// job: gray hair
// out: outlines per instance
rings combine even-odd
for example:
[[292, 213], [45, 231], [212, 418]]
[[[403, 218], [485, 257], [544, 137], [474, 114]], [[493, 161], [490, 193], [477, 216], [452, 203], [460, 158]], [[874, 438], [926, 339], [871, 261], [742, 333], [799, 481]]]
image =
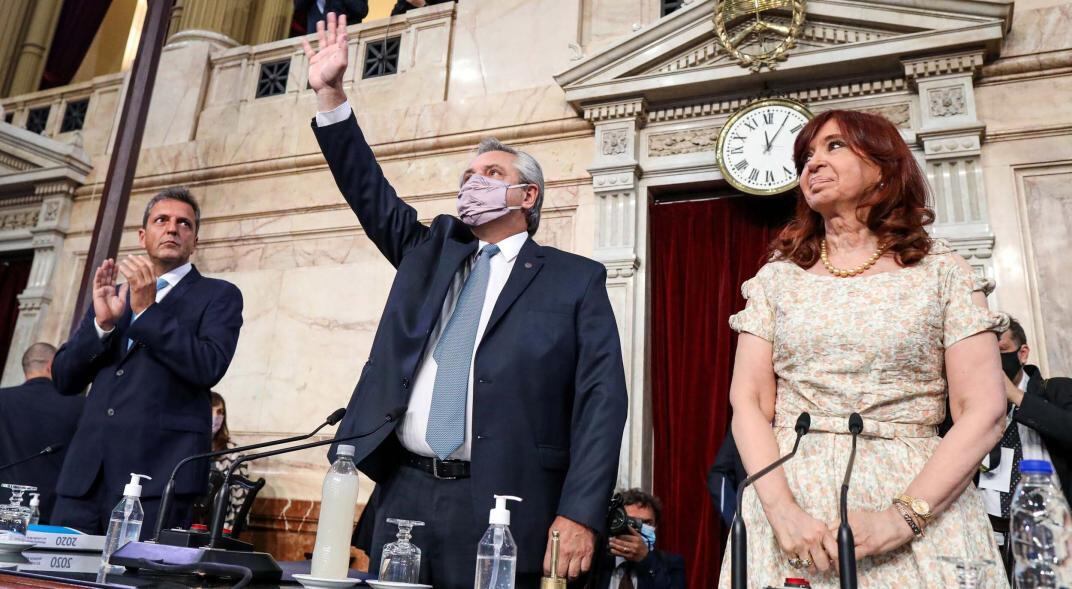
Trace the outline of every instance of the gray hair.
[[514, 166], [518, 172], [521, 183], [535, 185], [538, 190], [535, 204], [527, 213], [527, 230], [530, 235], [535, 235], [539, 225], [545, 190], [542, 168], [535, 158], [526, 152], [504, 144], [497, 139], [488, 137], [482, 140], [476, 150], [476, 156], [489, 152], [495, 151], [507, 153], [515, 156]]
[[164, 200], [176, 200], [187, 204], [194, 210], [195, 222], [194, 230], [195, 236], [199, 229], [201, 222], [201, 210], [197, 201], [186, 187], [175, 187], [165, 188], [152, 197], [147, 204], [144, 210], [142, 228], [147, 227], [150, 214], [153, 207], [158, 203]]
[[22, 357], [21, 363], [24, 373], [39, 372], [45, 370], [51, 363], [57, 350], [55, 347], [50, 344], [42, 342], [37, 342], [28, 347]]

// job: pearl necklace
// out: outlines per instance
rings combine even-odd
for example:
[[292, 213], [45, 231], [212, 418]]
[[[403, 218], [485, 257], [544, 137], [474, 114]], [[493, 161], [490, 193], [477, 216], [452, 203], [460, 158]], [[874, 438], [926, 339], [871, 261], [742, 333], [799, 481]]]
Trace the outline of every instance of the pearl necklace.
[[820, 241], [820, 254], [821, 260], [828, 272], [836, 277], [843, 278], [858, 276], [873, 266], [882, 256], [885, 252], [886, 247], [880, 246], [864, 264], [862, 264], [851, 270], [846, 270], [838, 268], [832, 265], [829, 260], [827, 250], [826, 239]]

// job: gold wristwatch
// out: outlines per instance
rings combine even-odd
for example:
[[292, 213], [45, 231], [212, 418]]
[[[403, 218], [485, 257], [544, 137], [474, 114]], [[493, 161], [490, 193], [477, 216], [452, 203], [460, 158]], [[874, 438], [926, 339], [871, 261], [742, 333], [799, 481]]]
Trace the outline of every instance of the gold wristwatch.
[[922, 499], [913, 497], [906, 494], [902, 494], [894, 498], [894, 502], [902, 504], [910, 510], [917, 517], [924, 523], [928, 523], [933, 519], [934, 515], [928, 502]]

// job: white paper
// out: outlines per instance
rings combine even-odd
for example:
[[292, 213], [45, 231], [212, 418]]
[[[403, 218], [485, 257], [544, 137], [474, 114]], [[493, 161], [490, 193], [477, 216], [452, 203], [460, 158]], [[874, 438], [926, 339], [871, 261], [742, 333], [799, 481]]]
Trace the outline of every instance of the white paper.
[[1014, 459], [1014, 454], [1011, 448], [1002, 447], [1000, 462], [996, 469], [980, 474], [979, 485], [979, 489], [988, 489], [1005, 493], [1010, 493], [1012, 471]]

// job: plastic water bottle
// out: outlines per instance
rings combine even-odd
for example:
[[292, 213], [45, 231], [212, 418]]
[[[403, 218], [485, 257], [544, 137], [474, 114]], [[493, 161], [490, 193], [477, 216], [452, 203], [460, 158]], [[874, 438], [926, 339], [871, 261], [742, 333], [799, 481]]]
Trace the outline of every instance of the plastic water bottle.
[[339, 445], [336, 452], [337, 457], [326, 475], [323, 485], [321, 506], [311, 568], [311, 576], [324, 579], [347, 579], [350, 554], [350, 546], [359, 487], [358, 471], [353, 461], [355, 449], [352, 445]]
[[521, 501], [519, 497], [495, 495], [496, 505], [489, 513], [489, 526], [478, 546], [475, 582], [475, 589], [515, 589], [515, 580], [517, 547], [510, 531], [510, 512], [506, 506], [506, 500]]
[[1069, 582], [1068, 569], [1070, 565], [1068, 541], [1072, 519], [1068, 505], [1053, 478], [1053, 467], [1048, 461], [1034, 460], [1023, 460], [1020, 464], [1021, 480], [1014, 493], [1010, 510], [1010, 530], [1014, 562], [1013, 575], [1015, 586], [1019, 589], [1056, 589], [1067, 586]]
[[123, 498], [112, 511], [110, 518], [101, 558], [101, 573], [118, 573], [124, 571], [123, 567], [111, 566], [109, 562], [111, 555], [117, 550], [129, 542], [139, 540], [144, 514], [140, 499], [142, 488], [139, 478], [152, 479], [145, 475], [131, 473], [130, 483], [125, 486]]

